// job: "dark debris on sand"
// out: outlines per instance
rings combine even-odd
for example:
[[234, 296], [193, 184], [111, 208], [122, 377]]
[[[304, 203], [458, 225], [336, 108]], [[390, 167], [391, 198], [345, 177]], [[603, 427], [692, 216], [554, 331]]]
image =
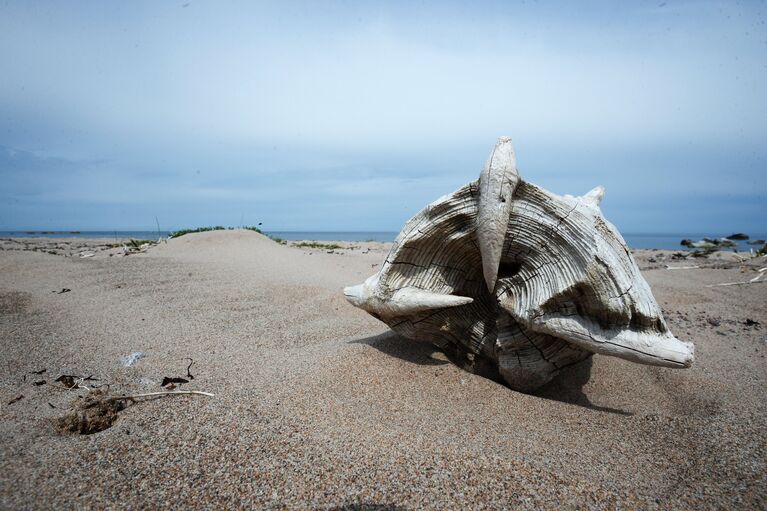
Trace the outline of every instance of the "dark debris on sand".
[[126, 407], [126, 403], [121, 400], [108, 399], [106, 393], [101, 390], [92, 390], [84, 397], [79, 397], [73, 401], [69, 411], [55, 420], [55, 428], [62, 434], [72, 433], [85, 434], [93, 434], [110, 428], [118, 418], [118, 413]]

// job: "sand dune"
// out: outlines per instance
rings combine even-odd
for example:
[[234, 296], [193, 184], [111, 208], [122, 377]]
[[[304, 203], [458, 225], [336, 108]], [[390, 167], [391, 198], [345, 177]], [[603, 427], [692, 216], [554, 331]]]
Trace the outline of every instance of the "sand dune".
[[[748, 279], [765, 259], [744, 265], [723, 259], [707, 263], [710, 268], [670, 271], [649, 262], [650, 252], [638, 255], [646, 275], [675, 335], [696, 344], [696, 364], [687, 371], [642, 366], [602, 356], [568, 371], [535, 395], [520, 394], [494, 382], [461, 371], [430, 346], [396, 337], [381, 323], [345, 302], [341, 287], [361, 281], [384, 259], [385, 245], [353, 244], [361, 248], [328, 251], [283, 246], [249, 230], [189, 234], [130, 257], [77, 258], [27, 250], [0, 251], [0, 332], [2, 336], [0, 404], [0, 507], [7, 509], [276, 507], [304, 509], [475, 508], [763, 508], [767, 506], [767, 284], [706, 288], [706, 284]], [[178, 397], [136, 403], [121, 411], [113, 427], [92, 435], [59, 434], [53, 423], [85, 389], [66, 389], [54, 379], [63, 374], [98, 377], [84, 385], [107, 385], [113, 394], [159, 391], [163, 376], [186, 377], [189, 356], [194, 379], [180, 388], [215, 392], [215, 397]], [[146, 354], [134, 366], [123, 367], [120, 358], [137, 350]]]

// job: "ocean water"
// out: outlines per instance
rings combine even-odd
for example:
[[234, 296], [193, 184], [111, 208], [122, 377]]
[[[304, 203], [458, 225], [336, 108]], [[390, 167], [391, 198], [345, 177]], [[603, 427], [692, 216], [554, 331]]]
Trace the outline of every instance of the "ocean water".
[[[725, 237], [734, 233], [674, 233], [670, 234], [650, 233], [621, 233], [630, 248], [635, 249], [655, 249], [678, 250], [692, 250], [681, 245], [681, 240], [686, 239], [697, 241], [705, 237], [716, 239]], [[720, 250], [735, 250], [739, 252], [747, 252], [751, 249], [759, 249], [763, 245], [751, 245], [747, 242], [754, 240], [763, 240], [767, 239], [767, 234], [763, 233], [745, 233], [750, 236], [750, 240], [733, 240], [737, 247], [732, 248], [723, 248]]]
[[[367, 241], [392, 242], [399, 232], [349, 231], [268, 231], [267, 234], [287, 240], [350, 241]], [[733, 233], [621, 233], [631, 249], [643, 249], [689, 250], [679, 244], [682, 239], [700, 240], [704, 237], [720, 238]], [[63, 238], [67, 237], [88, 238], [113, 238], [158, 239], [158, 231], [26, 231], [0, 231], [0, 237], [40, 237]], [[752, 248], [757, 249], [762, 245], [751, 245], [746, 241], [736, 241], [736, 251], [747, 252]], [[767, 239], [767, 233], [748, 233], [751, 240]], [[159, 237], [165, 237], [169, 236], [169, 231], [159, 231]]]
[[[622, 233], [623, 237], [630, 248], [641, 249], [691, 250], [681, 245], [682, 239], [700, 240], [705, 237], [717, 239], [734, 233], [715, 233], [711, 234], [691, 233], [674, 233], [670, 234], [658, 233]], [[392, 242], [399, 232], [335, 232], [329, 231], [325, 232], [309, 231], [275, 231], [267, 233], [288, 240], [346, 241], [369, 241]], [[759, 239], [767, 239], [767, 234], [763, 233], [755, 235], [750, 235], [750, 240], [740, 241], [734, 241], [736, 245], [735, 250], [748, 252], [752, 248], [761, 248], [761, 245], [749, 245], [747, 241]], [[730, 248], [724, 248], [721, 250], [733, 250]]]
[[395, 232], [337, 231], [268, 231], [267, 234], [287, 240], [293, 241], [298, 240], [337, 241], [364, 241], [393, 242], [399, 232]]
[[7, 238], [12, 237], [16, 238], [35, 237], [58, 238], [111, 238], [151, 240], [155, 240], [161, 237], [166, 237], [170, 234], [169, 231], [159, 231], [159, 236], [157, 230], [149, 231], [138, 230], [134, 231], [79, 231], [75, 230], [69, 231], [31, 231], [17, 230], [15, 231], [0, 231], [0, 237]]

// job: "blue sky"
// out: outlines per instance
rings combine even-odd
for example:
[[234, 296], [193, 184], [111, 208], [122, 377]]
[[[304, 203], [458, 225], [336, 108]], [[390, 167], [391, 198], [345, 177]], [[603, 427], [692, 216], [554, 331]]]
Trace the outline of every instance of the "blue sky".
[[3, 2], [0, 6], [0, 229], [153, 229], [156, 215], [163, 228], [262, 223], [271, 230], [396, 230], [425, 204], [476, 178], [498, 135], [512, 136], [522, 177], [558, 193], [582, 194], [600, 183], [608, 189], [603, 205], [605, 216], [625, 232], [767, 232], [767, 6], [762, 2], [677, 1], [580, 3], [576, 2], [206, 2], [183, 0], [176, 2]]

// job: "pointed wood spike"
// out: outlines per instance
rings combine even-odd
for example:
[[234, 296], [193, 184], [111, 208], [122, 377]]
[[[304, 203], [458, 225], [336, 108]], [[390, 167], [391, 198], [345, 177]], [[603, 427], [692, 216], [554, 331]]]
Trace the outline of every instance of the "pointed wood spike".
[[390, 299], [385, 302], [386, 312], [395, 313], [398, 315], [449, 307], [454, 307], [472, 303], [474, 298], [454, 295], [436, 293], [413, 287], [408, 287], [395, 291]]
[[422, 311], [459, 306], [472, 303], [474, 298], [462, 296], [436, 293], [418, 288], [412, 287], [407, 287], [397, 290], [388, 298], [384, 298], [377, 294], [375, 287], [368, 281], [362, 284], [344, 288], [344, 295], [350, 303], [367, 311], [383, 317], [393, 317], [421, 312]]
[[482, 259], [483, 273], [488, 290], [493, 294], [494, 290], [510, 213], [512, 196], [520, 180], [516, 166], [516, 161], [512, 142], [510, 137], [500, 137], [479, 177], [479, 197], [476, 224], [477, 237]]
[[643, 364], [671, 367], [691, 367], [694, 357], [694, 344], [681, 341], [669, 333], [646, 332], [627, 329], [604, 329], [597, 323], [591, 319], [574, 316], [569, 317], [557, 316], [534, 322], [533, 328], [538, 331], [563, 338], [581, 348], [593, 352], [621, 358]]
[[599, 185], [581, 197], [583, 201], [588, 203], [594, 206], [598, 206], [601, 202], [605, 194], [605, 190], [603, 186]]

